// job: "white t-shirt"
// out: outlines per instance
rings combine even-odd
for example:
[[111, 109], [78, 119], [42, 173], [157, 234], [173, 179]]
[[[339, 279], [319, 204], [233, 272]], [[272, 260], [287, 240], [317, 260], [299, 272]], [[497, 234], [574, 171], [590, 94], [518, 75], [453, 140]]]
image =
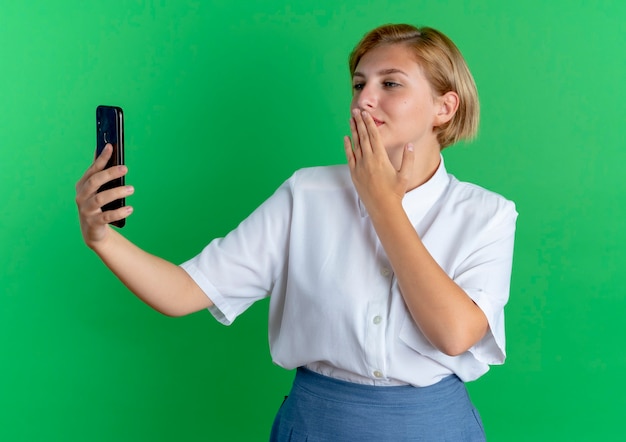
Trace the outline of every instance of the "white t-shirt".
[[426, 387], [455, 372], [463, 381], [474, 380], [486, 372], [491, 364], [502, 364], [505, 358], [504, 308], [509, 296], [515, 225], [517, 214], [513, 203], [496, 194], [472, 184], [460, 182], [446, 171], [442, 157], [440, 167], [429, 181], [406, 194], [402, 205], [427, 249], [444, 270], [474, 301], [486, 315], [490, 328], [486, 336], [468, 351], [456, 357], [450, 357], [439, 351], [424, 337], [407, 310], [392, 269], [367, 213], [358, 196], [346, 165], [310, 168], [297, 171], [267, 200], [226, 237], [213, 240], [200, 254], [182, 265], [215, 305], [209, 309], [220, 322], [228, 325], [254, 302], [270, 296], [269, 337], [271, 355], [275, 363], [287, 369], [305, 366], [322, 374], [354, 382], [376, 385], [408, 384]]

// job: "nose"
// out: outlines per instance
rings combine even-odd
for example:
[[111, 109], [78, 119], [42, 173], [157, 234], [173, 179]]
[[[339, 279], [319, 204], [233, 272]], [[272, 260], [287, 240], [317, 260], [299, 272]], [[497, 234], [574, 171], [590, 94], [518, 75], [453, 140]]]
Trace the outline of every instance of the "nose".
[[377, 96], [374, 87], [366, 84], [361, 90], [358, 94], [356, 101], [357, 106], [362, 110], [366, 110], [375, 108], [377, 104]]

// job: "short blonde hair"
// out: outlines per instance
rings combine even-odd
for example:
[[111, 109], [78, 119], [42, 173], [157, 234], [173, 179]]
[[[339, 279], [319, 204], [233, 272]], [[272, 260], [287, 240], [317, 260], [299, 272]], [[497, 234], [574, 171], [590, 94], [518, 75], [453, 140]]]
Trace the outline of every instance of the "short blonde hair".
[[369, 51], [380, 46], [390, 44], [402, 44], [411, 49], [435, 93], [440, 96], [450, 91], [456, 92], [459, 97], [459, 107], [451, 120], [437, 128], [437, 138], [442, 149], [462, 140], [471, 140], [477, 133], [479, 121], [479, 103], [477, 89], [472, 75], [460, 51], [452, 41], [442, 33], [434, 29], [427, 27], [420, 28], [406, 24], [387, 24], [374, 29], [366, 34], [353, 50], [349, 58], [349, 69], [352, 77], [361, 58]]

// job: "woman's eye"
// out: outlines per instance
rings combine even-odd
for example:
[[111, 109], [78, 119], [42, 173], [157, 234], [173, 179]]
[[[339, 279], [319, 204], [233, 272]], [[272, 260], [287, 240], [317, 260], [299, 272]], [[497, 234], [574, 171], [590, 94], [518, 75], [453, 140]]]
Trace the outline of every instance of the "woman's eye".
[[362, 83], [358, 83], [353, 85], [353, 89], [358, 91], [362, 90], [364, 85]]
[[383, 83], [384, 87], [391, 88], [398, 87], [399, 85], [399, 84], [394, 82], [388, 81], [384, 82]]

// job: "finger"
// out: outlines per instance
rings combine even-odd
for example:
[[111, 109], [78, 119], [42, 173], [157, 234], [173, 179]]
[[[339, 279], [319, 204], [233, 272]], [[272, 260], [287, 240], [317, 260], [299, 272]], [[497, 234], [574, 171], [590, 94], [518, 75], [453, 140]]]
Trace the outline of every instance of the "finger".
[[349, 136], [344, 136], [344, 149], [346, 156], [347, 161], [350, 168], [351, 169], [353, 168], [356, 162], [355, 155], [353, 149], [351, 140]]
[[356, 125], [355, 119], [351, 117], [350, 122], [351, 136], [351, 140], [353, 144], [353, 150], [355, 158], [355, 161], [358, 161], [362, 157], [362, 153], [359, 138], [358, 131]]
[[102, 170], [105, 168], [108, 162], [111, 157], [113, 152], [113, 148], [111, 144], [107, 143], [101, 152], [94, 160], [90, 168], [95, 172]]
[[89, 179], [93, 174], [98, 172], [104, 169], [110, 158], [112, 154], [112, 145], [107, 143], [99, 156], [95, 158], [93, 162], [76, 184], [76, 188], [82, 187], [83, 183]]
[[[112, 154], [113, 148], [111, 143], [107, 143], [102, 150], [100, 154], [95, 158], [94, 163], [95, 164], [101, 163], [103, 162], [105, 166]], [[101, 167], [104, 168], [104, 166]]]
[[118, 165], [95, 173], [86, 180], [82, 188], [80, 193], [89, 194], [95, 193], [104, 184], [127, 175], [128, 169], [126, 165]]
[[407, 184], [410, 180], [415, 160], [415, 156], [413, 144], [411, 142], [405, 146], [403, 153], [400, 169], [398, 172], [398, 176], [403, 183]]
[[385, 152], [384, 149], [381, 149], [382, 145], [382, 140], [381, 140], [379, 131], [373, 118], [368, 112], [364, 111], [362, 114], [364, 124], [367, 130], [369, 137], [370, 146], [374, 152]]
[[99, 217], [99, 222], [103, 224], [107, 224], [124, 219], [131, 215], [135, 209], [131, 206], [125, 206], [118, 209], [107, 211], [102, 212]]
[[358, 137], [361, 150], [363, 155], [371, 154], [371, 146], [369, 134], [367, 128], [363, 119], [363, 115], [365, 112], [361, 112], [357, 109], [353, 112], [356, 128], [358, 133]]
[[[77, 184], [76, 203], [79, 207], [79, 211], [85, 204], [88, 210], [94, 210], [100, 208], [94, 206], [93, 203], [89, 205], [89, 200], [98, 194], [98, 190], [102, 187], [103, 184], [124, 176], [127, 174], [127, 167], [122, 165], [123, 166], [115, 166], [96, 173], [88, 177], [87, 180], [82, 183]], [[117, 189], [123, 189], [124, 185], [116, 188]]]
[[127, 186], [121, 186], [96, 193], [93, 197], [88, 200], [83, 206], [84, 211], [88, 213], [100, 210], [101, 211], [103, 206], [116, 200], [131, 196], [134, 192], [134, 187], [129, 185]]
[[88, 198], [81, 202], [77, 202], [79, 214], [81, 218], [86, 219], [92, 218], [95, 216], [99, 216], [103, 211], [102, 209], [105, 205], [117, 200], [124, 198], [133, 194], [135, 190], [130, 186], [120, 186], [120, 187], [96, 193]]

